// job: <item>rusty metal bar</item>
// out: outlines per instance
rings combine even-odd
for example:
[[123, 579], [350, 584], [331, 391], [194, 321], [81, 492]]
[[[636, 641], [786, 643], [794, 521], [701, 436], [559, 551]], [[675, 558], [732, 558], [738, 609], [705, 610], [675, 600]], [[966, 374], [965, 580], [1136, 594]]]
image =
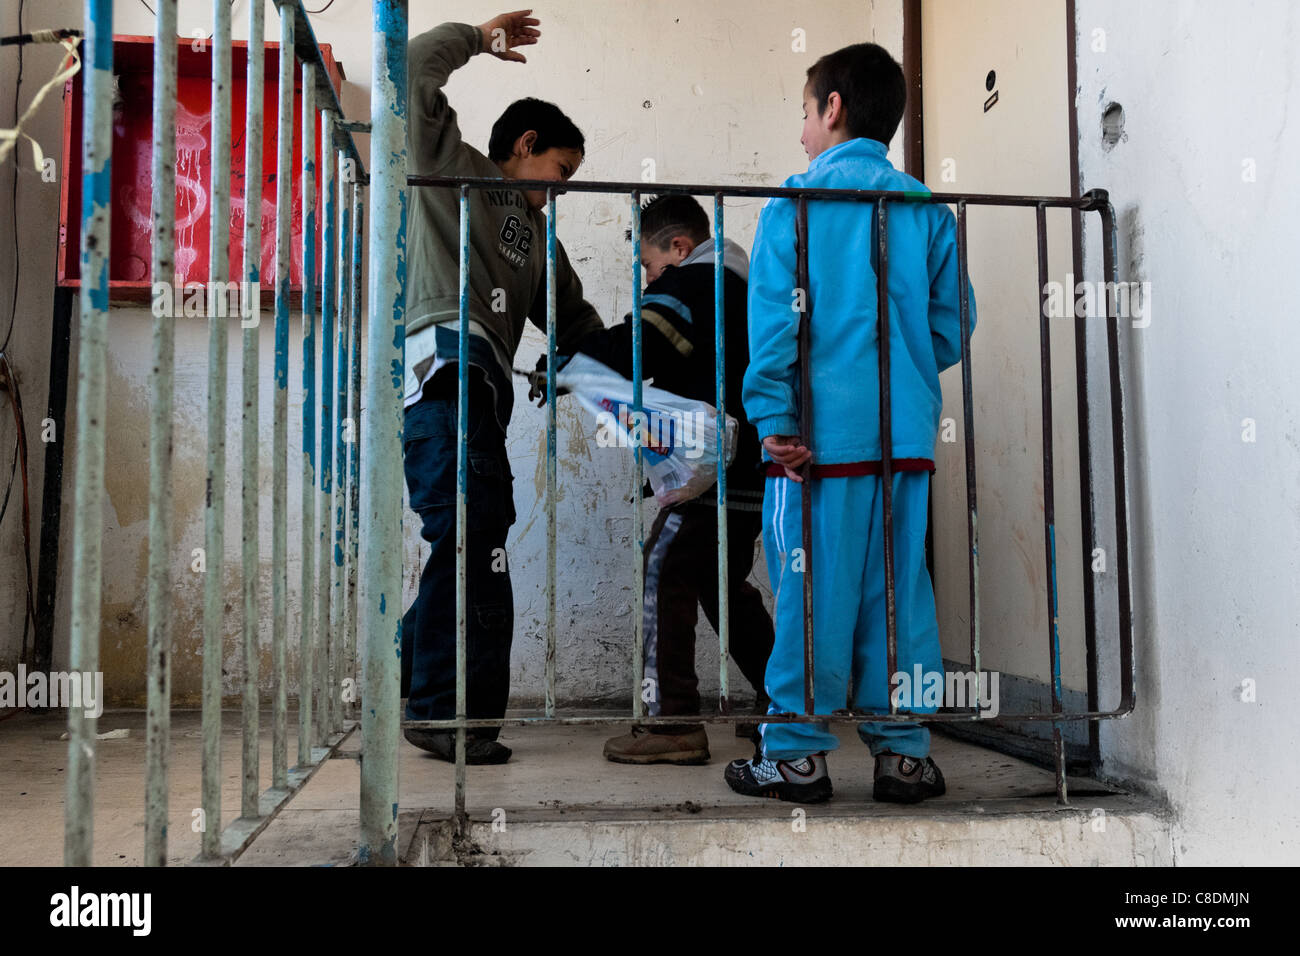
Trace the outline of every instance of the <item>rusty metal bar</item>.
[[[633, 539], [636, 546], [634, 576], [634, 627], [632, 717], [637, 720], [644, 716], [646, 691], [644, 674], [645, 638], [644, 616], [645, 548], [643, 487], [644, 483], [644, 460], [642, 450], [645, 437], [645, 414], [643, 406], [643, 335], [641, 265], [641, 195], [638, 188], [630, 192], [631, 208], [633, 296], [632, 311], [632, 406], [634, 465], [633, 500]], [[648, 690], [659, 700], [659, 689], [656, 685]]]
[[[892, 496], [892, 418], [890, 360], [890, 303], [888, 291], [888, 208], [886, 199], [882, 198], [876, 201], [877, 269], [876, 267], [880, 420], [883, 559], [885, 580], [887, 688], [892, 687], [892, 675], [898, 672], [897, 659], [897, 615], [895, 585]], [[897, 713], [897, 700], [892, 693], [888, 695], [891, 713]]]
[[[221, 723], [224, 596], [224, 549], [228, 359], [229, 335], [226, 310], [216, 308], [215, 296], [209, 297], [207, 494], [205, 512], [204, 639], [202, 701], [202, 808], [201, 857], [210, 858], [219, 855], [221, 830]], [[210, 188], [209, 278], [213, 288], [220, 289], [229, 281], [230, 169], [232, 94], [231, 6], [223, 0], [213, 0], [212, 72], [211, 99], [213, 137]], [[247, 312], [247, 294], [240, 294], [240, 314]]]
[[[77, 673], [98, 673], [103, 563], [102, 556], [105, 438], [107, 321], [109, 285], [113, 68], [113, 0], [85, 0], [84, 13], [85, 26], [83, 92], [82, 189], [80, 256], [81, 283], [77, 397], [72, 599], [70, 633], [70, 667]], [[64, 864], [72, 866], [92, 865], [95, 761], [97, 718], [75, 703], [68, 710], [68, 769], [65, 794]]]
[[364, 634], [365, 658], [362, 721], [364, 757], [361, 770], [359, 862], [390, 864], [397, 863], [398, 764], [402, 578], [401, 530], [402, 474], [397, 464], [401, 461], [406, 282], [407, 82], [407, 40], [409, 24], [406, 0], [372, 0], [371, 146], [374, 208], [370, 229], [371, 255], [365, 417], [362, 427], [363, 453], [372, 470], [363, 490], [361, 508], [364, 513], [359, 623]]
[[727, 516], [726, 433], [726, 361], [724, 242], [724, 197], [719, 193], [714, 196], [714, 234], [715, 388], [718, 470], [716, 517], [717, 523], [718, 626], [719, 654], [719, 707], [722, 714], [730, 713], [729, 675], [728, 668], [730, 631], [729, 596], [729, 524]]
[[[1108, 372], [1109, 376], [1113, 473], [1115, 501], [1115, 566], [1118, 583], [1118, 623], [1120, 646], [1121, 702], [1115, 713], [1121, 715], [1131, 712], [1136, 704], [1136, 680], [1133, 649], [1131, 586], [1129, 564], [1127, 475], [1123, 407], [1123, 393], [1119, 351], [1118, 323], [1114, 298], [1106, 295]], [[1118, 281], [1117, 229], [1114, 210], [1104, 189], [1093, 189], [1083, 196], [1084, 209], [1099, 211], [1102, 226], [1103, 272], [1109, 289], [1116, 289]]]
[[[292, 160], [294, 96], [294, 23], [292, 9], [280, 7], [281, 38], [278, 53], [278, 113], [276, 183], [276, 276], [275, 299], [272, 479], [272, 611], [271, 616], [272, 650], [272, 735], [273, 787], [283, 787], [287, 782], [285, 744], [286, 644], [288, 583], [287, 571], [288, 363], [292, 245]], [[304, 98], [305, 110], [311, 103]]]
[[547, 554], [546, 583], [547, 613], [545, 663], [545, 709], [548, 717], [555, 717], [556, 644], [557, 632], [556, 606], [557, 588], [557, 561], [556, 390], [557, 335], [556, 328], [557, 289], [556, 284], [556, 214], [554, 189], [547, 190], [546, 277], [547, 308], [546, 317], [547, 351], [546, 414], [546, 508]]
[[[719, 193], [731, 197], [807, 199], [876, 202], [882, 200], [931, 204], [953, 204], [960, 201], [975, 205], [1035, 207], [1039, 206], [1092, 210], [1092, 193], [1105, 193], [1100, 189], [1081, 197], [943, 193], [924, 190], [908, 191], [856, 190], [851, 189], [727, 186], [695, 184], [655, 183], [653, 189], [655, 195], [715, 195]], [[580, 192], [638, 194], [647, 187], [645, 182], [520, 180], [510, 180], [510, 188], [518, 190], [538, 190], [555, 189], [557, 194]], [[407, 177], [407, 184], [412, 186], [467, 187], [471, 189], [500, 188], [502, 181], [496, 178], [417, 176]]]
[[304, 235], [302, 253], [303, 290], [302, 311], [302, 455], [300, 547], [300, 632], [299, 636], [297, 762], [300, 767], [311, 763], [315, 721], [314, 679], [318, 626], [315, 619], [316, 608], [317, 480], [318, 475], [316, 409], [318, 402], [317, 393], [315, 267], [316, 210], [314, 175], [306, 174], [315, 152], [308, 148], [314, 137], [313, 98], [310, 63], [302, 66], [303, 101], [301, 121], [304, 173], [301, 184]]
[[[980, 669], [980, 621], [978, 537], [972, 358], [970, 344], [970, 293], [967, 266], [968, 247], [967, 240], [967, 210], [965, 200], [957, 202], [956, 225], [959, 298], [959, 322], [962, 354], [961, 361], [964, 455], [967, 507], [970, 646], [972, 668], [977, 676], [977, 695]], [[977, 708], [985, 702], [977, 699]]]
[[314, 682], [316, 708], [313, 714], [313, 744], [322, 745], [330, 730], [335, 667], [333, 633], [334, 625], [332, 581], [335, 501], [333, 476], [336, 384], [335, 345], [337, 310], [336, 259], [337, 255], [336, 166], [332, 161], [332, 113], [322, 110], [319, 115], [322, 162], [322, 194], [324, 207], [322, 220], [321, 341], [321, 376], [319, 398], [320, 453], [318, 475], [320, 496], [318, 537], [314, 545], [318, 551], [318, 600], [316, 670]]
[[[800, 444], [809, 449], [813, 449], [813, 429], [811, 351], [811, 315], [812, 309], [809, 270], [809, 236], [807, 198], [800, 195], [796, 200], [796, 268], [797, 294], [800, 311], [797, 339], [800, 389], [798, 413]], [[802, 581], [804, 665], [804, 695], [805, 715], [815, 714], [815, 667], [812, 510], [812, 457], [801, 468], [801, 545], [804, 571]]]
[[[349, 465], [349, 550], [347, 616], [346, 634], [347, 640], [347, 676], [355, 682], [357, 678], [357, 644], [358, 600], [357, 583], [359, 556], [360, 469], [359, 465], [361, 408], [360, 352], [362, 309], [362, 263], [364, 224], [364, 186], [357, 181], [353, 188], [354, 219], [351, 257], [352, 287], [351, 335], [349, 362], [350, 374], [350, 413], [353, 426]], [[356, 697], [354, 682], [349, 703], [349, 716], [354, 718]]]
[[243, 323], [241, 447], [241, 544], [243, 616], [242, 629], [243, 667], [241, 728], [242, 734], [241, 818], [252, 819], [259, 815], [258, 788], [259, 756], [259, 710], [258, 677], [260, 616], [257, 584], [260, 573], [259, 523], [259, 356], [260, 346], [262, 202], [263, 180], [264, 4], [263, 0], [251, 0], [249, 7], [249, 34], [247, 57], [243, 261], [244, 286], [254, 309], [251, 323]]
[[[329, 731], [336, 732], [343, 728], [342, 688], [346, 673], [344, 628], [347, 620], [346, 591], [347, 486], [348, 388], [349, 381], [347, 361], [351, 304], [350, 286], [351, 210], [348, 198], [351, 188], [344, 176], [338, 175], [332, 196], [337, 206], [337, 255], [334, 262], [337, 275], [337, 348], [335, 366], [335, 398], [334, 527], [333, 557], [331, 574], [332, 614], [330, 629], [330, 658], [332, 665], [328, 699]], [[333, 169], [346, 169], [344, 150], [337, 149], [333, 138], [324, 144], [322, 159]], [[331, 124], [337, 133], [337, 117], [331, 115]]]
[[[858, 724], [866, 720], [874, 722], [916, 722], [920, 715], [927, 722], [966, 722], [979, 720], [983, 724], [995, 725], [1004, 722], [1113, 719], [1127, 715], [1113, 711], [1069, 713], [1001, 714], [996, 718], [983, 718], [977, 712], [961, 711], [919, 715], [904, 711], [889, 714], [861, 712], [838, 711], [813, 715], [797, 714], [771, 715], [762, 717], [762, 723], [780, 723], [845, 722]], [[626, 714], [609, 716], [472, 718], [464, 720], [463, 725], [469, 729], [540, 724], [557, 725], [584, 725], [627, 724]], [[454, 718], [439, 720], [404, 720], [401, 725], [405, 728], [453, 730], [462, 725]], [[753, 715], [734, 713], [690, 717], [689, 721], [728, 724], [753, 720]], [[684, 718], [680, 716], [657, 717], [643, 716], [636, 722], [648, 726], [681, 723]]]
[[[1042, 454], [1044, 489], [1044, 536], [1048, 598], [1048, 642], [1050, 659], [1052, 710], [1055, 715], [1063, 711], [1058, 616], [1057, 570], [1055, 530], [1053, 454], [1053, 429], [1051, 387], [1051, 356], [1049, 316], [1048, 258], [1046, 216], [1046, 207], [1040, 204], [1035, 211], [1039, 304], [1040, 358], [1040, 382], [1042, 409]], [[1064, 746], [1060, 722], [1053, 721], [1052, 729], [1057, 798], [1061, 805], [1068, 803], [1066, 780]]]
[[[167, 865], [168, 759], [170, 744], [170, 703], [172, 511], [172, 440], [174, 409], [175, 322], [171, 310], [155, 308], [153, 321], [149, 455], [149, 496], [147, 605], [148, 609], [146, 668], [147, 680], [145, 833], [143, 861], [147, 866]], [[161, 286], [170, 302], [178, 295], [175, 256], [175, 198], [177, 66], [177, 0], [158, 0], [154, 49], [151, 173], [152, 189], [151, 279], [156, 297]]]
[[468, 831], [468, 816], [466, 810], [466, 732], [464, 721], [467, 715], [467, 628], [468, 622], [467, 541], [469, 357], [469, 266], [471, 253], [468, 188], [460, 190], [459, 221], [460, 233], [459, 284], [457, 439], [456, 546], [456, 718], [461, 722], [456, 732], [455, 747], [455, 815], [457, 831], [463, 834]]

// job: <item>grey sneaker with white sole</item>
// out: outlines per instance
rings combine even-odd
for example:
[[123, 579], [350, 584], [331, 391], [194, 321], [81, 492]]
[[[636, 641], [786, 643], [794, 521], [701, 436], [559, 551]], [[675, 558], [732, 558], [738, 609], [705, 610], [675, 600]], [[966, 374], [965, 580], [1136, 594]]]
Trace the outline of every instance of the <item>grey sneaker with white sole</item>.
[[915, 803], [930, 797], [940, 796], [946, 792], [946, 785], [942, 774], [931, 757], [919, 758], [885, 752], [875, 756], [873, 799], [884, 802]]

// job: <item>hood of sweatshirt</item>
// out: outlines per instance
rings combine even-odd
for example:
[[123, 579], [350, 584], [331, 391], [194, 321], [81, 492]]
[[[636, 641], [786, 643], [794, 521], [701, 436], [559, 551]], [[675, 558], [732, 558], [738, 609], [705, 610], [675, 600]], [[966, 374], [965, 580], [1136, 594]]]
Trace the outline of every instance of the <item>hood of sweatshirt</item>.
[[[723, 247], [723, 263], [725, 268], [734, 272], [741, 278], [748, 281], [749, 263], [748, 256], [743, 248], [733, 240], [724, 238]], [[697, 246], [679, 265], [683, 266], [700, 263], [713, 263], [715, 243], [711, 237]]]

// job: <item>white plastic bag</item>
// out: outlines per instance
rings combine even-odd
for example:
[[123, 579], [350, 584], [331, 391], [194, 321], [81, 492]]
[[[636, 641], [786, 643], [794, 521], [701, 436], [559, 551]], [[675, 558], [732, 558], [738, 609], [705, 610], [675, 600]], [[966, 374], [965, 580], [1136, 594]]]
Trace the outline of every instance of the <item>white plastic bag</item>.
[[[708, 403], [682, 397], [647, 384], [642, 387], [644, 417], [638, 418], [632, 407], [633, 383], [598, 361], [579, 353], [555, 374], [557, 386], [573, 393], [580, 403], [597, 417], [596, 442], [602, 447], [635, 447], [634, 437], [639, 424], [645, 473], [660, 506], [682, 503], [701, 494], [717, 482], [717, 410]], [[734, 458], [738, 427], [736, 420], [726, 415], [725, 461], [728, 466]]]

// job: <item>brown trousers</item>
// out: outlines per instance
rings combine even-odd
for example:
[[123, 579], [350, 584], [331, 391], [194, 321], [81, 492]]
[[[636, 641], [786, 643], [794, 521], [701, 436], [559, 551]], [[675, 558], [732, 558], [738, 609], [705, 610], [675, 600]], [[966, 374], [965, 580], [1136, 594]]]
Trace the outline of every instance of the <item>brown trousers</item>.
[[[651, 716], [700, 715], [700, 702], [695, 665], [697, 606], [702, 606], [706, 617], [716, 632], [718, 625], [717, 519], [715, 507], [690, 503], [660, 511], [645, 544], [644, 675], [643, 693]], [[774, 641], [773, 623], [758, 590], [746, 580], [753, 566], [756, 539], [761, 532], [762, 512], [734, 510], [728, 513], [729, 651], [744, 676], [762, 699], [766, 666]], [[681, 725], [655, 728], [661, 732], [683, 732], [699, 725]]]

